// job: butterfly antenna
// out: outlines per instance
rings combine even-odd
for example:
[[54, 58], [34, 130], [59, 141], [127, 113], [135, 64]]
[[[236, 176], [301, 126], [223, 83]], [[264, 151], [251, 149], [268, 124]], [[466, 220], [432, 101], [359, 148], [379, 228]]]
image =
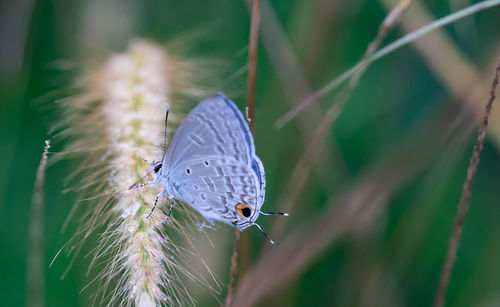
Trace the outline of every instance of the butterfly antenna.
[[167, 124], [168, 120], [169, 110], [166, 111], [166, 112], [164, 128], [164, 139], [163, 150], [164, 150], [163, 154], [163, 158], [164, 158], [167, 150]]
[[140, 188], [144, 185], [139, 185], [139, 182], [143, 181], [153, 170], [150, 170], [149, 172], [142, 177], [129, 187], [129, 190], [138, 189], [136, 188]]
[[289, 216], [289, 214], [288, 213], [280, 212], [273, 212], [275, 211], [269, 212], [262, 212], [261, 210], [260, 214], [268, 216], [266, 215], [274, 215], [276, 214], [284, 216]]
[[254, 223], [251, 225], [255, 225], [262, 233], [265, 237], [271, 244], [275, 244], [275, 242], [270, 238], [268, 234], [264, 231], [263, 230], [258, 224]]
[[138, 155], [137, 157], [138, 157], [145, 162], [149, 164], [151, 164], [151, 162], [150, 162], [146, 159], [143, 157]]

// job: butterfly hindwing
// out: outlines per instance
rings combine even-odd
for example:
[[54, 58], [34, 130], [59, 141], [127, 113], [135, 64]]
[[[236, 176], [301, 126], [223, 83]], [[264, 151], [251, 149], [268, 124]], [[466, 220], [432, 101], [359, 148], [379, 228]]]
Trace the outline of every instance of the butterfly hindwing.
[[178, 182], [177, 191], [177, 197], [181, 200], [199, 211], [209, 220], [219, 220], [227, 223], [234, 219], [236, 213], [235, 209], [238, 204], [246, 204], [251, 210], [252, 214], [257, 213], [262, 205], [261, 193], [257, 178], [254, 172], [246, 165], [230, 157], [209, 156], [198, 159], [186, 161], [177, 167], [175, 172], [170, 175]]

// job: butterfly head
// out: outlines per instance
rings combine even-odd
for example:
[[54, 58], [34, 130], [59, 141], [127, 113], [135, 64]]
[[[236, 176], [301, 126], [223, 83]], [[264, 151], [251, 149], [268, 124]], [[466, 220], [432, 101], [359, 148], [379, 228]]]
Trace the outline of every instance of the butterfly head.
[[156, 162], [154, 161], [150, 163], [151, 167], [151, 172], [154, 180], [156, 183], [158, 179], [162, 172], [163, 161], [158, 161]]

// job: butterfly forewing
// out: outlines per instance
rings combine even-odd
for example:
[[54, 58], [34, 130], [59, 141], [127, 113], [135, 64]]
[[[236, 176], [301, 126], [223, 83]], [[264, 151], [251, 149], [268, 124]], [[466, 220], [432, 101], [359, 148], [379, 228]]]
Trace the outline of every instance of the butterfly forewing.
[[255, 154], [253, 140], [246, 123], [234, 104], [221, 95], [217, 95], [203, 101], [187, 115], [175, 135], [167, 152], [170, 157], [170, 165], [175, 168], [179, 163], [193, 157], [202, 155], [209, 155], [228, 156], [233, 158], [246, 164], [250, 164]]
[[251, 221], [255, 213], [259, 212], [264, 199], [265, 187], [265, 180], [264, 169], [260, 160], [256, 155], [252, 135], [246, 122], [241, 113], [233, 103], [223, 95], [217, 95], [203, 101], [186, 116], [171, 142], [164, 159], [164, 164], [168, 166], [168, 185], [173, 188], [173, 195], [197, 210], [206, 218], [211, 221], [218, 220], [226, 222], [235, 215], [235, 206], [242, 203], [248, 205], [252, 212]]

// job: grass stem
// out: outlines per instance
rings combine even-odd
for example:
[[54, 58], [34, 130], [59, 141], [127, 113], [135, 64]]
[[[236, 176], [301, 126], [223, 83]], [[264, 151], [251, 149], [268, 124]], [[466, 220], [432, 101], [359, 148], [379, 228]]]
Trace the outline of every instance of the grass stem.
[[498, 86], [500, 74], [500, 59], [495, 69], [495, 73], [490, 91], [490, 95], [486, 106], [481, 126], [478, 133], [478, 138], [473, 151], [463, 188], [462, 195], [458, 206], [458, 210], [456, 219], [452, 234], [449, 241], [448, 251], [441, 275], [437, 293], [434, 303], [434, 307], [440, 307], [444, 306], [446, 293], [448, 288], [452, 269], [454, 265], [459, 245], [465, 217], [468, 207], [473, 181], [478, 167], [480, 154], [482, 150], [490, 116], [497, 86]]
[[464, 18], [495, 6], [500, 5], [500, 0], [489, 0], [480, 2], [448, 15], [407, 34], [401, 38], [381, 49], [366, 59], [362, 59], [353, 67], [346, 71], [336, 78], [329, 82], [317, 91], [308, 97], [298, 105], [278, 119], [275, 124], [275, 127], [279, 128], [283, 127], [287, 123], [320, 99], [324, 97], [344, 82], [348, 80], [353, 74], [362, 69], [364, 65], [372, 63], [408, 44], [435, 30]]
[[30, 219], [27, 273], [27, 301], [26, 305], [29, 307], [40, 307], [45, 306], [45, 287], [43, 247], [43, 240], [44, 224], [43, 220], [44, 210], [43, 206], [45, 175], [47, 165], [48, 151], [50, 148], [50, 141], [46, 140], [44, 149], [40, 163], [38, 168], [35, 182], [30, 215]]
[[[248, 64], [247, 95], [246, 118], [252, 134], [254, 131], [254, 117], [255, 101], [256, 83], [257, 63], [258, 41], [258, 37], [260, 18], [260, 0], [253, 0], [252, 3], [251, 22], [249, 44]], [[232, 300], [235, 282], [236, 277], [238, 273], [238, 260], [241, 236], [240, 231], [236, 228], [231, 260], [230, 279], [228, 286], [225, 306], [229, 306]], [[250, 238], [248, 234], [243, 236], [242, 245], [246, 256], [250, 254]], [[248, 264], [249, 261], [244, 261], [244, 264]]]

